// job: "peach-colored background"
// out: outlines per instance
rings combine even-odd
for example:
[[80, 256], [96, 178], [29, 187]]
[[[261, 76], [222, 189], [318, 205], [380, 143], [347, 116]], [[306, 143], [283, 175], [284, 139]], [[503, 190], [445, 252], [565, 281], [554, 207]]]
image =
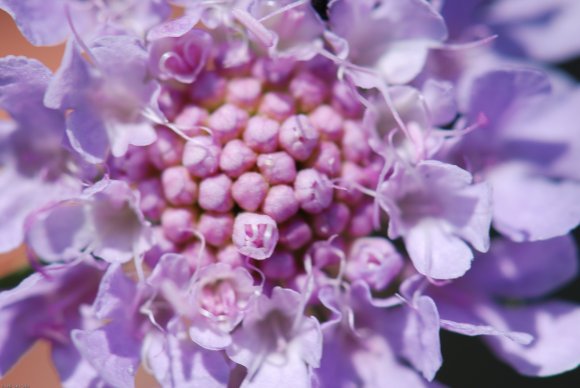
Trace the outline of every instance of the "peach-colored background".
[[[0, 387], [18, 386], [32, 388], [45, 388], [60, 387], [59, 380], [50, 358], [50, 345], [45, 341], [40, 341], [6, 374], [5, 378], [0, 378]], [[33, 57], [43, 62], [53, 70], [57, 68], [64, 50], [64, 45], [53, 47], [35, 47], [31, 45], [22, 37], [11, 18], [4, 11], [0, 11], [0, 58], [9, 55], [19, 55]], [[0, 254], [0, 278], [11, 272], [26, 265], [23, 247], [7, 254]], [[142, 370], [137, 376], [136, 383], [137, 387], [154, 387], [158, 385]], [[5, 113], [0, 110], [0, 119], [5, 118]], [[0, 320], [0, 325], [4, 324]]]

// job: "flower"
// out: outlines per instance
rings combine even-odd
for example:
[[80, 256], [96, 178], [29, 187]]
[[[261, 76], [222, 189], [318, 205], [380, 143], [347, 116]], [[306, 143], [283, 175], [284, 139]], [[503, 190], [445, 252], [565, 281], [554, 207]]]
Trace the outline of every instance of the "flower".
[[76, 259], [82, 252], [91, 253], [111, 263], [130, 261], [134, 255], [141, 255], [151, 247], [151, 230], [141, 211], [137, 207], [138, 199], [125, 182], [119, 181], [101, 181], [84, 191], [80, 197], [65, 200], [39, 212], [30, 218], [27, 242], [31, 249], [46, 261], [59, 261]]
[[[526, 21], [511, 13], [505, 1], [496, 0], [483, 18], [461, 13], [476, 3], [412, 1], [339, 0], [319, 2], [283, 0], [171, 1], [180, 16], [170, 19], [166, 0], [80, 3], [70, 0], [46, 4], [0, 0], [0, 7], [10, 13], [25, 36], [34, 44], [54, 44], [67, 38], [64, 60], [54, 75], [36, 60], [19, 57], [0, 58], [0, 106], [10, 117], [0, 123], [0, 221], [0, 251], [9, 251], [24, 242], [36, 272], [0, 297], [0, 371], [3, 376], [36, 339], [48, 339], [64, 386], [108, 385], [131, 388], [141, 363], [163, 387], [364, 387], [436, 385], [442, 362], [440, 329], [471, 336], [484, 336], [496, 355], [524, 375], [543, 376], [561, 373], [578, 366], [578, 306], [571, 302], [537, 300], [577, 276], [576, 251], [569, 234], [579, 222], [578, 132], [572, 119], [578, 99], [576, 84], [529, 57], [516, 59], [490, 36], [476, 34], [474, 23], [490, 22], [488, 32], [506, 29], [533, 54]], [[562, 44], [544, 59], [577, 54], [574, 45]]]
[[4, 191], [2, 203], [2, 231], [0, 239], [0, 250], [7, 251], [14, 249], [24, 241], [24, 224], [27, 216], [36, 209], [52, 201], [57, 201], [78, 193], [81, 187], [80, 180], [67, 172], [75, 165], [75, 158], [67, 148], [62, 146], [65, 130], [64, 116], [55, 111], [47, 108], [42, 103], [50, 76], [50, 71], [37, 61], [13, 57], [0, 59], [1, 76], [0, 87], [0, 106], [8, 112], [13, 121], [2, 134], [2, 165], [1, 178], [4, 183]]
[[[71, 337], [72, 330], [93, 327], [93, 322], [82, 307], [95, 298], [103, 273], [102, 265], [79, 262], [75, 264], [55, 264], [45, 267], [43, 274], [37, 273], [30, 276], [16, 288], [2, 293], [0, 299], [0, 307], [4, 321], [0, 336], [0, 342], [4, 350], [0, 359], [0, 372], [4, 375], [19, 358], [39, 339], [49, 340], [52, 346], [52, 356], [63, 385], [71, 387], [75, 385], [101, 381], [98, 375], [89, 365], [88, 360], [82, 358]], [[71, 287], [76, 291], [69, 293]]]
[[[536, 376], [548, 376], [575, 368], [580, 349], [576, 346], [566, 346], [560, 341], [567, 341], [567, 332], [576, 326], [580, 312], [579, 306], [560, 300], [533, 301], [519, 304], [515, 301], [536, 299], [570, 281], [578, 271], [576, 248], [572, 239], [566, 236], [541, 241], [518, 243], [501, 238], [495, 240], [489, 252], [482, 255], [481, 260], [475, 260], [477, 267], [457, 283], [429, 291], [436, 302], [441, 315], [443, 328], [470, 335], [493, 334], [484, 340], [498, 356], [522, 374]], [[464, 322], [469, 325], [458, 325], [448, 322], [448, 318]], [[525, 266], [516, 264], [523, 260], [529, 260]], [[561, 352], [559, 356], [552, 356], [557, 352]], [[489, 326], [493, 326], [496, 330], [490, 330]], [[507, 299], [512, 303], [501, 302]]]

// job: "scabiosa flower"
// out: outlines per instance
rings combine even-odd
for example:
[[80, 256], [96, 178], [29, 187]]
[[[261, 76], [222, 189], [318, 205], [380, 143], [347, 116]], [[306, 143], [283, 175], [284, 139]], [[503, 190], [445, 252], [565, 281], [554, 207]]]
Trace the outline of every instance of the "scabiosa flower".
[[[180, 17], [169, 19], [165, 0], [109, 2], [58, 1], [50, 5], [0, 0], [26, 37], [34, 44], [51, 44], [68, 39], [62, 64], [54, 75], [36, 60], [18, 57], [0, 58], [0, 106], [10, 117], [0, 124], [0, 221], [0, 251], [9, 251], [24, 242], [36, 272], [0, 297], [0, 374], [4, 375], [37, 339], [48, 339], [63, 386], [133, 386], [140, 364], [164, 387], [367, 387], [432, 385], [442, 364], [440, 329], [472, 336], [484, 335], [495, 354], [523, 374], [545, 377], [575, 368], [580, 360], [578, 326], [580, 308], [572, 302], [537, 300], [577, 276], [576, 249], [568, 233], [579, 224], [578, 130], [570, 124], [579, 97], [574, 84], [550, 71], [518, 67], [492, 50], [491, 36], [464, 33], [473, 19], [454, 12], [454, 2], [351, 0], [317, 2], [284, 0], [172, 1]], [[489, 20], [500, 21], [503, 0]], [[469, 55], [475, 51], [484, 54], [480, 63]], [[45, 11], [54, 18], [38, 18]]]

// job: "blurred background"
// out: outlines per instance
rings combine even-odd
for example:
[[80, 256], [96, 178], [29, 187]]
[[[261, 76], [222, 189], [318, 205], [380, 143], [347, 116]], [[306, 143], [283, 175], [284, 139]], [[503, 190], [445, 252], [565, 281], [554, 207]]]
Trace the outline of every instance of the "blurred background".
[[[527, 378], [519, 375], [506, 365], [496, 360], [489, 350], [477, 339], [441, 331], [444, 364], [437, 376], [438, 381], [452, 387], [580, 387], [580, 371], [578, 370], [550, 378]], [[12, 386], [23, 385], [29, 388], [51, 388], [60, 386], [58, 378], [50, 359], [50, 349], [47, 343], [39, 342], [33, 348], [0, 382], [2, 388]], [[33, 47], [22, 37], [10, 17], [4, 12], [0, 10], [0, 57], [8, 55], [21, 55], [37, 58], [53, 70], [57, 68], [64, 50], [64, 45], [53, 47]], [[0, 279], [27, 268], [23, 247], [8, 254], [0, 255]], [[580, 303], [580, 280], [578, 280], [551, 296]], [[558, 65], [564, 70], [570, 73], [580, 81], [580, 58]], [[156, 387], [155, 382], [141, 370], [137, 378], [137, 387]], [[3, 286], [11, 287], [16, 285], [21, 276], [15, 276], [13, 281], [3, 281]], [[580, 243], [580, 227], [575, 230], [576, 241]], [[0, 110], [0, 118], [5, 118], [4, 113]]]

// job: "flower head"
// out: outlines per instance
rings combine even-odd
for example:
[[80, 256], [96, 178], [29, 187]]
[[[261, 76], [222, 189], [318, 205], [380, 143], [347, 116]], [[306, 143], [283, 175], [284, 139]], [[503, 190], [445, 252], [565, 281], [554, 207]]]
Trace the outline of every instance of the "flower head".
[[[572, 82], [532, 68], [520, 68], [491, 45], [492, 36], [472, 36], [468, 42], [456, 41], [471, 19], [450, 12], [452, 1], [336, 0], [323, 3], [318, 13], [308, 0], [172, 0], [180, 17], [168, 18], [166, 0], [82, 2], [63, 0], [47, 5], [32, 1], [0, 0], [0, 7], [11, 14], [24, 34], [35, 44], [51, 44], [68, 37], [63, 62], [54, 75], [37, 61], [16, 57], [0, 58], [0, 106], [10, 117], [0, 123], [0, 250], [7, 251], [24, 241], [37, 271], [14, 289], [0, 293], [0, 315], [7, 323], [1, 331], [0, 375], [5, 373], [38, 337], [50, 340], [63, 384], [132, 387], [140, 363], [164, 386], [240, 387], [430, 386], [442, 364], [440, 329], [471, 336], [484, 335], [497, 355], [522, 373], [541, 375], [562, 372], [578, 364], [577, 305], [560, 302], [529, 302], [576, 276], [575, 250], [567, 234], [580, 221], [577, 131], [570, 126], [578, 98]], [[494, 29], [504, 23], [494, 15]], [[545, 266], [558, 256], [557, 267]]]

